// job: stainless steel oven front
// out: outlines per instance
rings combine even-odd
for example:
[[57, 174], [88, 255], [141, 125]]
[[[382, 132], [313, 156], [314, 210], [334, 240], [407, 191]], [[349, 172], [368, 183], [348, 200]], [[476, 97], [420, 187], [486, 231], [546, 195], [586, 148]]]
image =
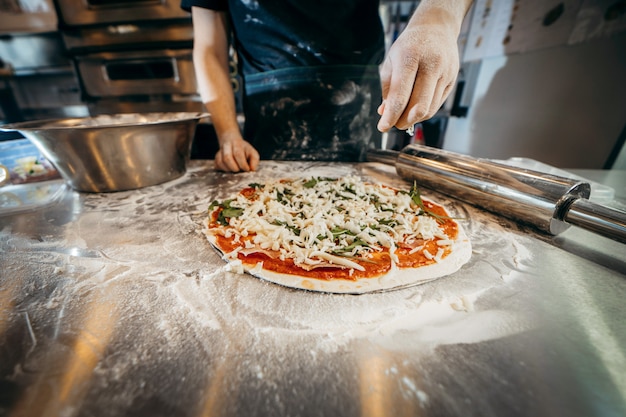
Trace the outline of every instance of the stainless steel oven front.
[[61, 20], [68, 26], [76, 26], [109, 23], [116, 23], [146, 21], [182, 18], [189, 18], [189, 14], [180, 8], [180, 0], [56, 0]]
[[0, 34], [14, 33], [33, 33], [52, 32], [56, 30], [58, 24], [57, 15], [52, 0], [33, 0], [29, 1], [3, 0], [0, 3]]
[[147, 50], [112, 52], [105, 52], [76, 56], [77, 67], [86, 93], [93, 98], [101, 98], [146, 95], [193, 95], [197, 93], [196, 80], [193, 66], [191, 49], [175, 49], [171, 50]]

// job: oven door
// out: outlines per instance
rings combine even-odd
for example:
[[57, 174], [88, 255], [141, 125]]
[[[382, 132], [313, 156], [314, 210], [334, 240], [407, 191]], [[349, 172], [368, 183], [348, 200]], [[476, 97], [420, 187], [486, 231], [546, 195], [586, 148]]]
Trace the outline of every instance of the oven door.
[[66, 69], [72, 67], [72, 61], [68, 58], [64, 48], [61, 36], [55, 32], [49, 32], [47, 33], [17, 34], [0, 36], [0, 57], [5, 67], [10, 68], [12, 73], [17, 75], [30, 74], [40, 72], [48, 72], [60, 68]]
[[74, 26], [108, 23], [118, 23], [181, 18], [190, 18], [190, 14], [180, 8], [180, 0], [57, 0], [61, 20], [67, 25]]
[[111, 52], [84, 55], [76, 57], [78, 72], [83, 84], [85, 92], [93, 98], [178, 94], [183, 95], [192, 95], [197, 94], [196, 80], [193, 66], [191, 49], [181, 49], [179, 50], [167, 50]]
[[58, 22], [56, 12], [52, 0], [34, 0], [30, 1], [4, 0], [0, 2], [0, 34], [31, 33], [51, 32], [56, 31]]
[[135, 50], [148, 48], [173, 49], [191, 48], [193, 44], [193, 27], [190, 20], [178, 20], [165, 22], [152, 21], [139, 24], [130, 23], [66, 28], [62, 31], [63, 40], [66, 48], [72, 55], [114, 50], [130, 49]]

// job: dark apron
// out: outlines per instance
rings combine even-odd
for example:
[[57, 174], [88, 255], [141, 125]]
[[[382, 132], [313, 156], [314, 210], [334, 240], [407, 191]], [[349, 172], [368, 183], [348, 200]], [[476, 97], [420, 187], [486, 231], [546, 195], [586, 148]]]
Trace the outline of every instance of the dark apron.
[[378, 117], [376, 110], [382, 99], [378, 66], [325, 66], [291, 68], [272, 71], [246, 76], [243, 103], [245, 118], [244, 136], [259, 151], [261, 159], [282, 160], [358, 161], [364, 161], [367, 149], [380, 146], [381, 135], [376, 128]]

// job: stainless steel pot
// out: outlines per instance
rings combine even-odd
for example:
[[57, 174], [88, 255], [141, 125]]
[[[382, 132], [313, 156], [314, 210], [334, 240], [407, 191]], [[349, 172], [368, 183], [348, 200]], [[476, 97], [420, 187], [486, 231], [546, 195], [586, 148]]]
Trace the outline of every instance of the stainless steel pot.
[[184, 113], [161, 113], [102, 115], [94, 117], [33, 121], [0, 126], [1, 130], [13, 130], [18, 131], [36, 144], [41, 151], [55, 166], [65, 180], [76, 190], [90, 192], [105, 192], [135, 189], [158, 184], [178, 178], [185, 173], [195, 129], [199, 120], [209, 115], [201, 113]]

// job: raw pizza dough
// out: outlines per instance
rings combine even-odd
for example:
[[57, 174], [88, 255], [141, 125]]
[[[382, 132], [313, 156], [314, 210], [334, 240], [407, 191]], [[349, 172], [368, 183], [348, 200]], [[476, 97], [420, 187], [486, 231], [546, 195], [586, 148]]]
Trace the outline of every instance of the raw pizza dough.
[[[353, 280], [347, 279], [319, 279], [279, 272], [263, 268], [263, 263], [247, 264], [237, 257], [237, 250], [227, 253], [218, 241], [218, 236], [227, 228], [209, 228], [212, 219], [208, 218], [206, 223], [205, 234], [209, 242], [221, 255], [224, 260], [230, 263], [234, 269], [239, 268], [241, 272], [246, 272], [256, 277], [291, 288], [333, 293], [361, 294], [408, 287], [424, 283], [453, 273], [460, 269], [471, 257], [471, 244], [461, 224], [456, 220], [457, 233], [455, 239], [448, 239], [445, 248], [450, 250], [446, 256], [427, 265], [411, 268], [400, 268], [393, 261], [389, 271], [380, 276]], [[353, 177], [346, 179], [331, 179], [331, 180], [355, 182], [359, 186], [363, 184], [360, 179]], [[295, 181], [306, 182], [312, 179], [290, 179], [277, 181]], [[231, 203], [236, 208], [237, 202]], [[384, 188], [394, 190], [388, 186]], [[424, 203], [430, 200], [423, 199]], [[209, 212], [213, 212], [210, 207]]]

